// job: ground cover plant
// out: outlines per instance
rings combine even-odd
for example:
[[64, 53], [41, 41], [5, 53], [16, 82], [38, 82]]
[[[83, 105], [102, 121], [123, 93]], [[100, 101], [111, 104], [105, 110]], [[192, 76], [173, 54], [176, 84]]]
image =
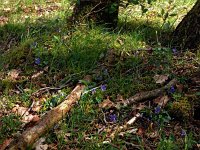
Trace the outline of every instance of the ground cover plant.
[[[200, 121], [199, 115], [200, 103], [199, 99], [200, 95], [200, 54], [199, 50], [179, 49], [171, 44], [170, 34], [196, 1], [192, 0], [169, 1], [163, 0], [156, 1], [150, 5], [143, 0], [140, 4], [128, 5], [124, 2], [120, 5], [118, 27], [112, 30], [102, 25], [98, 26], [92, 23], [88, 24], [83, 20], [74, 26], [70, 20], [73, 10], [74, 2], [65, 0], [55, 0], [41, 1], [24, 0], [14, 1], [0, 1], [0, 121], [0, 149], [5, 149], [16, 140], [21, 138], [21, 134], [32, 129], [48, 114], [65, 101], [77, 85], [83, 85], [84, 88], [78, 102], [73, 103], [71, 110], [64, 115], [50, 129], [46, 123], [47, 131], [39, 137], [33, 145], [29, 145], [28, 149], [150, 149], [166, 150], [177, 149], [198, 149], [200, 141]], [[52, 120], [60, 115], [58, 114], [48, 118]], [[89, 76], [91, 81], [85, 80], [85, 76]]]

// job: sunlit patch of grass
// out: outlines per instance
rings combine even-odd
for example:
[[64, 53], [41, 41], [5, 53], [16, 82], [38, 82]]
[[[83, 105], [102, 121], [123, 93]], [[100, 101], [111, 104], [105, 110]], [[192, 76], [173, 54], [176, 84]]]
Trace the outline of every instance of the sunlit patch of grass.
[[[17, 103], [26, 107], [30, 106], [32, 102], [30, 97], [33, 92], [44, 86], [54, 87], [58, 87], [70, 79], [70, 85], [58, 92], [54, 92], [49, 91], [48, 95], [42, 104], [42, 109], [40, 113], [47, 111], [58, 105], [72, 89], [75, 84], [87, 74], [92, 74], [94, 79], [92, 87], [106, 84], [107, 89], [103, 92], [96, 92], [99, 94], [93, 95], [89, 94], [83, 95], [79, 103], [72, 110], [66, 118], [64, 117], [60, 124], [49, 132], [46, 141], [49, 143], [57, 143], [58, 148], [62, 149], [66, 149], [66, 145], [70, 145], [71, 149], [75, 148], [86, 149], [109, 149], [122, 148], [126, 143], [125, 138], [114, 138], [111, 143], [102, 143], [107, 140], [107, 133], [103, 132], [99, 134], [96, 126], [101, 121], [103, 115], [98, 105], [101, 102], [107, 97], [110, 97], [113, 102], [116, 102], [117, 95], [121, 95], [125, 98], [132, 96], [136, 93], [143, 91], [151, 90], [159, 87], [152, 78], [156, 74], [169, 74], [170, 78], [179, 76], [172, 71], [178, 66], [173, 66], [176, 56], [173, 52], [167, 40], [166, 42], [169, 47], [163, 47], [161, 43], [167, 39], [162, 37], [163, 32], [169, 34], [183, 16], [191, 7], [194, 1], [173, 1], [172, 3], [162, 0], [149, 7], [149, 11], [143, 15], [139, 6], [129, 6], [126, 10], [121, 8], [119, 18], [119, 25], [117, 29], [113, 31], [108, 30], [100, 26], [82, 24], [72, 28], [68, 26], [67, 18], [72, 12], [71, 6], [68, 0], [46, 1], [20, 0], [18, 1], [8, 1], [0, 6], [0, 14], [9, 18], [8, 22], [0, 27], [0, 54], [2, 54], [0, 60], [0, 71], [4, 72], [0, 79], [0, 92], [4, 95], [0, 98], [4, 99], [8, 109], [10, 109]], [[16, 69], [20, 68], [22, 72], [21, 76], [25, 76], [25, 80], [13, 82], [7, 79], [7, 72], [12, 69]], [[172, 139], [163, 137], [158, 144], [158, 148], [175, 148], [175, 143]], [[144, 142], [142, 138], [136, 135], [127, 136], [127, 140], [131, 140], [135, 143], [139, 143], [139, 147], [143, 150]], [[40, 71], [45, 71], [36, 79], [31, 79], [31, 75]], [[176, 64], [180, 64], [184, 66], [189, 62], [184, 59], [180, 59]], [[133, 108], [126, 108], [126, 110], [120, 110], [126, 115], [130, 114]], [[178, 16], [171, 16], [164, 18], [168, 10], [170, 14], [178, 13]], [[193, 54], [186, 53], [188, 58], [197, 58]], [[184, 110], [187, 114], [190, 112], [186, 104]], [[123, 124], [125, 116], [118, 116], [122, 118], [119, 123]], [[181, 111], [180, 104], [174, 105]], [[26, 87], [30, 92], [23, 92]], [[192, 59], [197, 64], [198, 59]], [[12, 93], [13, 89], [19, 93]], [[20, 92], [17, 87], [23, 89]], [[37, 96], [34, 100], [40, 100]]]
[[11, 134], [15, 133], [19, 130], [20, 126], [22, 123], [20, 122], [20, 118], [18, 116], [11, 114], [10, 115], [1, 117], [0, 120], [0, 125], [1, 123], [0, 130], [0, 144], [3, 144], [1, 143], [5, 140], [4, 139], [8, 138]]

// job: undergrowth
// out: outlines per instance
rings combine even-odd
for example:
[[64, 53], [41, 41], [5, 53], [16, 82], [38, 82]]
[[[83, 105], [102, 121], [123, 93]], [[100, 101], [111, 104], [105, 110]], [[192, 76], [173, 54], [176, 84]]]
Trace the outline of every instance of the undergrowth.
[[[59, 149], [156, 149], [160, 150], [183, 149], [193, 149], [199, 141], [198, 131], [189, 122], [193, 115], [192, 109], [198, 107], [199, 91], [192, 91], [187, 83], [191, 80], [193, 73], [198, 73], [199, 58], [199, 51], [193, 53], [189, 51], [183, 52], [171, 46], [171, 40], [169, 36], [182, 17], [189, 11], [194, 1], [166, 1], [162, 0], [146, 7], [150, 10], [146, 13], [143, 13], [138, 5], [130, 5], [126, 8], [120, 8], [119, 23], [118, 28], [112, 31], [101, 26], [89, 25], [82, 23], [74, 27], [70, 27], [69, 17], [72, 12], [72, 7], [70, 2], [66, 0], [48, 1], [31, 1], [19, 0], [18, 2], [14, 1], [5, 1], [0, 7], [0, 16], [3, 16], [0, 28], [0, 104], [0, 142], [16, 137], [15, 133], [22, 127], [21, 118], [14, 115], [13, 109], [16, 105], [27, 108], [31, 108], [33, 101], [37, 102], [38, 109], [32, 112], [42, 116], [44, 113], [60, 104], [64, 98], [68, 95], [75, 85], [88, 74], [92, 76], [93, 80], [87, 87], [84, 95], [82, 95], [80, 102], [73, 108], [69, 114], [65, 117], [52, 129], [45, 136], [45, 141], [51, 150], [55, 147]], [[112, 103], [109, 108], [103, 108], [101, 105], [106, 99], [116, 104], [121, 103], [126, 99], [139, 92], [151, 90], [161, 87], [163, 84], [156, 84], [154, 79], [155, 75], [167, 75], [169, 80], [174, 78], [178, 79], [181, 85], [176, 87], [170, 94], [170, 89], [163, 94], [169, 96], [171, 100], [167, 106], [156, 113], [159, 108], [153, 102], [145, 103], [148, 107], [140, 111], [143, 115], [130, 129], [137, 128], [137, 133], [123, 131], [113, 137], [112, 133], [129, 120], [135, 113], [133, 108], [128, 106], [114, 107]], [[47, 87], [64, 87], [59, 89], [45, 90], [40, 93], [38, 90]], [[33, 95], [35, 92], [40, 94]]]

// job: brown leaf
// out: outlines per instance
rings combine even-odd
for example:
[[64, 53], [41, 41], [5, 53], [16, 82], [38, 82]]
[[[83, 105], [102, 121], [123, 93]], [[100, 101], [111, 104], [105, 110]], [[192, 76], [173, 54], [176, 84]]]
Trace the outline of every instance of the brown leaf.
[[42, 144], [45, 142], [45, 138], [41, 137], [43, 138], [41, 138], [35, 143], [33, 147], [35, 147], [35, 150], [47, 150], [48, 149], [48, 145], [46, 144]]
[[14, 79], [12, 80], [16, 80], [21, 72], [21, 71], [16, 69], [12, 69], [8, 74], [9, 78]]
[[39, 101], [35, 102], [32, 108], [32, 111], [39, 112], [42, 106], [41, 105]]
[[160, 135], [159, 134], [157, 131], [153, 131], [155, 132], [147, 133], [147, 137], [148, 137], [152, 139], [156, 138]]
[[164, 107], [170, 99], [167, 95], [165, 96], [161, 96], [153, 100], [155, 101], [152, 101], [156, 104], [161, 105], [159, 106]]
[[21, 107], [18, 105], [12, 109], [12, 112], [16, 114], [17, 115], [21, 116], [22, 118], [22, 120], [21, 121], [26, 123], [31, 122], [37, 122], [39, 120], [39, 116], [38, 115], [34, 115], [30, 114], [28, 108], [24, 107]]
[[139, 128], [137, 132], [137, 135], [142, 136], [144, 133], [144, 129], [143, 128]]
[[184, 87], [184, 85], [182, 84], [178, 84], [176, 85], [178, 92], [182, 93], [181, 92], [183, 91]]
[[111, 100], [110, 102], [109, 98], [106, 99], [98, 105], [100, 106], [98, 107], [103, 108], [108, 108], [115, 107], [115, 105]]
[[157, 84], [161, 84], [165, 83], [168, 79], [169, 75], [156, 75], [153, 77], [155, 81]]
[[27, 115], [29, 114], [28, 109], [29, 108], [21, 107], [18, 105], [16, 105], [12, 110], [12, 112], [20, 116]]

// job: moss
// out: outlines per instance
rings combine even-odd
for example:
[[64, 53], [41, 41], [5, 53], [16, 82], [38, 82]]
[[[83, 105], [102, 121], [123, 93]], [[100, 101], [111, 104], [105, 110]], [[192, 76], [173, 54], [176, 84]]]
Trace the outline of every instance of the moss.
[[27, 39], [27, 40], [21, 43], [16, 47], [13, 48], [7, 52], [3, 55], [3, 63], [5, 64], [9, 64], [10, 67], [13, 67], [18, 66], [24, 62], [28, 63], [29, 61], [29, 63], [33, 61], [32, 54], [31, 45], [34, 41], [34, 39]]
[[170, 111], [173, 115], [175, 118], [186, 121], [187, 120], [191, 117], [192, 104], [191, 103], [188, 99], [187, 97], [181, 97], [180, 99], [172, 103], [172, 105], [170, 109]]

